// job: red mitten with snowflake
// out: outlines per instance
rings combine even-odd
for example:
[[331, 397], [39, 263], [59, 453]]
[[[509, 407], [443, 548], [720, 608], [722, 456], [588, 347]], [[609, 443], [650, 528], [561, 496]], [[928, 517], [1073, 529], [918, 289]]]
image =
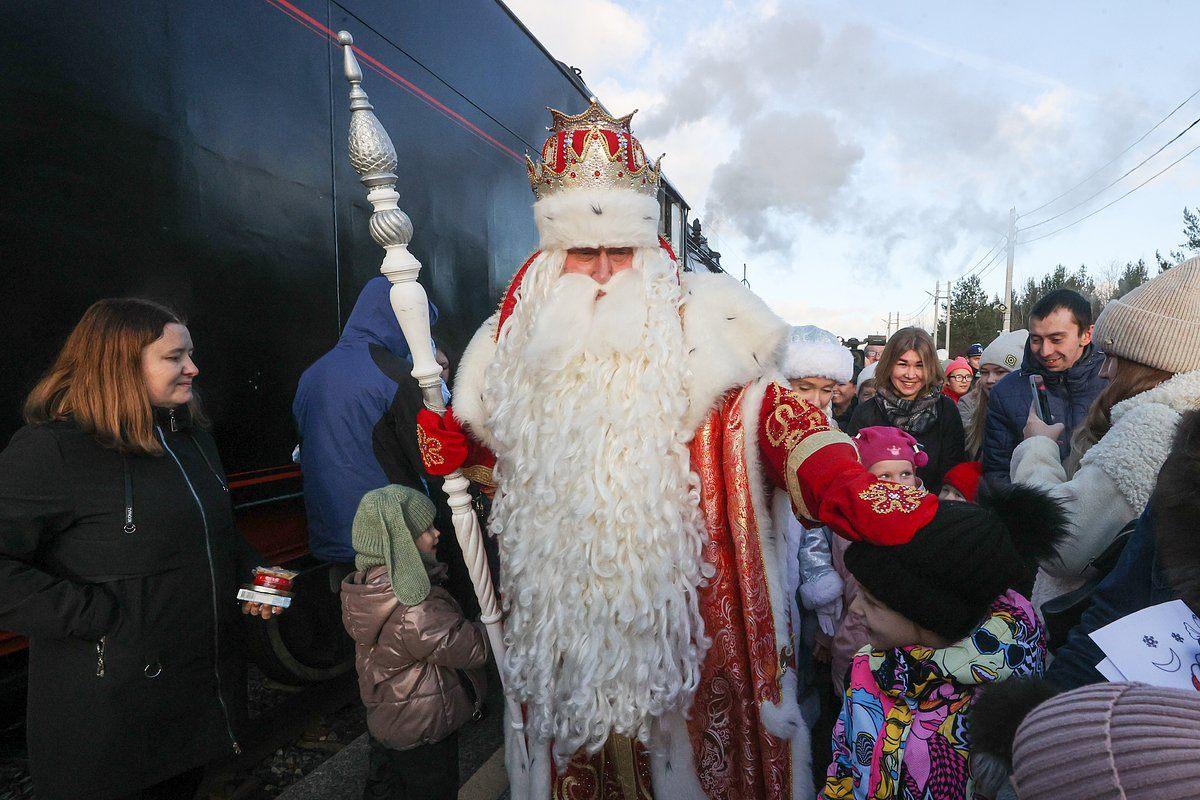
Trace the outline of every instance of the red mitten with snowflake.
[[419, 410], [417, 416], [417, 437], [418, 445], [426, 471], [431, 475], [444, 476], [460, 469], [466, 461], [470, 448], [470, 442], [466, 433], [455, 418], [451, 409], [447, 408], [442, 417], [427, 409]]
[[881, 545], [893, 545], [907, 543], [919, 529], [932, 520], [937, 508], [937, 499], [925, 491], [879, 480], [860, 464], [856, 448], [849, 437], [833, 428], [824, 412], [785, 387], [774, 383], [767, 387], [760, 417], [758, 436], [765, 470], [776, 486], [788, 491], [796, 517], [810, 528], [823, 523], [845, 538]]
[[486, 447], [474, 441], [457, 420], [448, 406], [443, 417], [422, 408], [417, 415], [417, 433], [418, 445], [426, 471], [431, 475], [444, 477], [457, 470], [461, 470], [463, 475], [476, 484], [490, 497], [496, 488], [491, 474], [496, 461], [494, 454]]

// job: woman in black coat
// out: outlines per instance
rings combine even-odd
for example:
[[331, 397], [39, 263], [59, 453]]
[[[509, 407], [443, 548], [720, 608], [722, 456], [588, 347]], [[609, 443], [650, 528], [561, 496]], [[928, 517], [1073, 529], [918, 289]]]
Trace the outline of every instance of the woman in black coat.
[[935, 494], [940, 491], [945, 473], [951, 468], [966, 460], [964, 428], [955, 402], [941, 393], [941, 371], [932, 340], [923, 330], [905, 327], [893, 334], [885, 347], [875, 372], [877, 395], [858, 406], [846, 430], [852, 436], [863, 428], [875, 426], [894, 426], [906, 431], [918, 441], [929, 457], [927, 465], [916, 470], [927, 490]]
[[[191, 797], [205, 762], [239, 750], [238, 737], [244, 719], [245, 677], [237, 634], [240, 624], [236, 592], [259, 560], [235, 528], [226, 480], [213, 440], [203, 427], [191, 386], [196, 373], [188, 330], [173, 312], [146, 300], [100, 300], [84, 314], [52, 367], [26, 401], [26, 424], [0, 455], [0, 628], [22, 633], [30, 639], [27, 732], [31, 772], [38, 798]], [[272, 611], [246, 604], [242, 611], [270, 615]]]

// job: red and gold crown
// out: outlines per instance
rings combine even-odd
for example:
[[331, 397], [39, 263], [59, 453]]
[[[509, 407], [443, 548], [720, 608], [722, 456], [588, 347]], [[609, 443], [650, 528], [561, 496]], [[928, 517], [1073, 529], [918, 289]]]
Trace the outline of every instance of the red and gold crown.
[[620, 118], [614, 118], [602, 109], [594, 97], [590, 99], [588, 108], [580, 114], [570, 115], [548, 108], [552, 116], [550, 134], [541, 151], [541, 165], [526, 157], [531, 187], [538, 201], [567, 189], [625, 189], [656, 197], [661, 175], [660, 158], [652, 164], [647, 161], [642, 146], [630, 131], [630, 122], [636, 111]]

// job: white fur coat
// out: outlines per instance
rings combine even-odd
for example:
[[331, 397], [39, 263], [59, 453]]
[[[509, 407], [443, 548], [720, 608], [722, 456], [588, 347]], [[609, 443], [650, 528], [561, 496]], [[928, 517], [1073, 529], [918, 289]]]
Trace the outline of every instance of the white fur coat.
[[[691, 436], [728, 390], [749, 386], [742, 403], [743, 419], [747, 432], [747, 454], [756, 514], [761, 521], [762, 550], [777, 629], [778, 648], [789, 644], [786, 622], [794, 613], [794, 599], [787, 590], [787, 565], [797, 557], [777, 531], [787, 528], [772, 520], [771, 505], [757, 450], [757, 422], [767, 381], [781, 379], [777, 366], [788, 327], [762, 301], [731, 276], [705, 273], [685, 273], [682, 277], [685, 292], [682, 320], [692, 380], [684, 389], [689, 400], [685, 429]], [[657, 798], [707, 800], [700, 788], [684, 718], [676, 712], [661, 719], [651, 750], [652, 777]], [[463, 357], [456, 376], [454, 406], [456, 417], [484, 444], [494, 448], [496, 442], [487, 428], [483, 389], [486, 370], [495, 355], [495, 315], [477, 331]], [[791, 669], [782, 678], [782, 702], [777, 706], [765, 703], [759, 710], [765, 729], [791, 743], [794, 800], [813, 797], [809, 737], [796, 705], [796, 675]]]
[[1138, 517], [1145, 509], [1170, 449], [1183, 412], [1200, 408], [1200, 371], [1177, 374], [1158, 386], [1114, 405], [1112, 412], [1112, 428], [1082, 457], [1079, 470], [1069, 479], [1061, 463], [1057, 444], [1045, 437], [1028, 438], [1015, 449], [1010, 466], [1011, 480], [1045, 488], [1066, 507], [1072, 536], [1058, 549], [1057, 557], [1043, 564], [1038, 576], [1033, 599], [1035, 607], [1083, 584], [1090, 561], [1101, 554], [1125, 524]]

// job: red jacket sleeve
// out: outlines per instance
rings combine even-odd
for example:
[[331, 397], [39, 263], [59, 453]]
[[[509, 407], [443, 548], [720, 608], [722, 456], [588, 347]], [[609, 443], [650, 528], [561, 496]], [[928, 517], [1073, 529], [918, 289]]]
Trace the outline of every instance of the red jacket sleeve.
[[937, 509], [937, 498], [922, 490], [879, 480], [859, 463], [857, 450], [849, 437], [833, 428], [823, 412], [784, 386], [772, 382], [766, 391], [760, 416], [758, 436], [765, 472], [774, 485], [788, 491], [796, 517], [807, 525], [825, 524], [844, 538], [881, 545], [903, 544], [932, 519]]

